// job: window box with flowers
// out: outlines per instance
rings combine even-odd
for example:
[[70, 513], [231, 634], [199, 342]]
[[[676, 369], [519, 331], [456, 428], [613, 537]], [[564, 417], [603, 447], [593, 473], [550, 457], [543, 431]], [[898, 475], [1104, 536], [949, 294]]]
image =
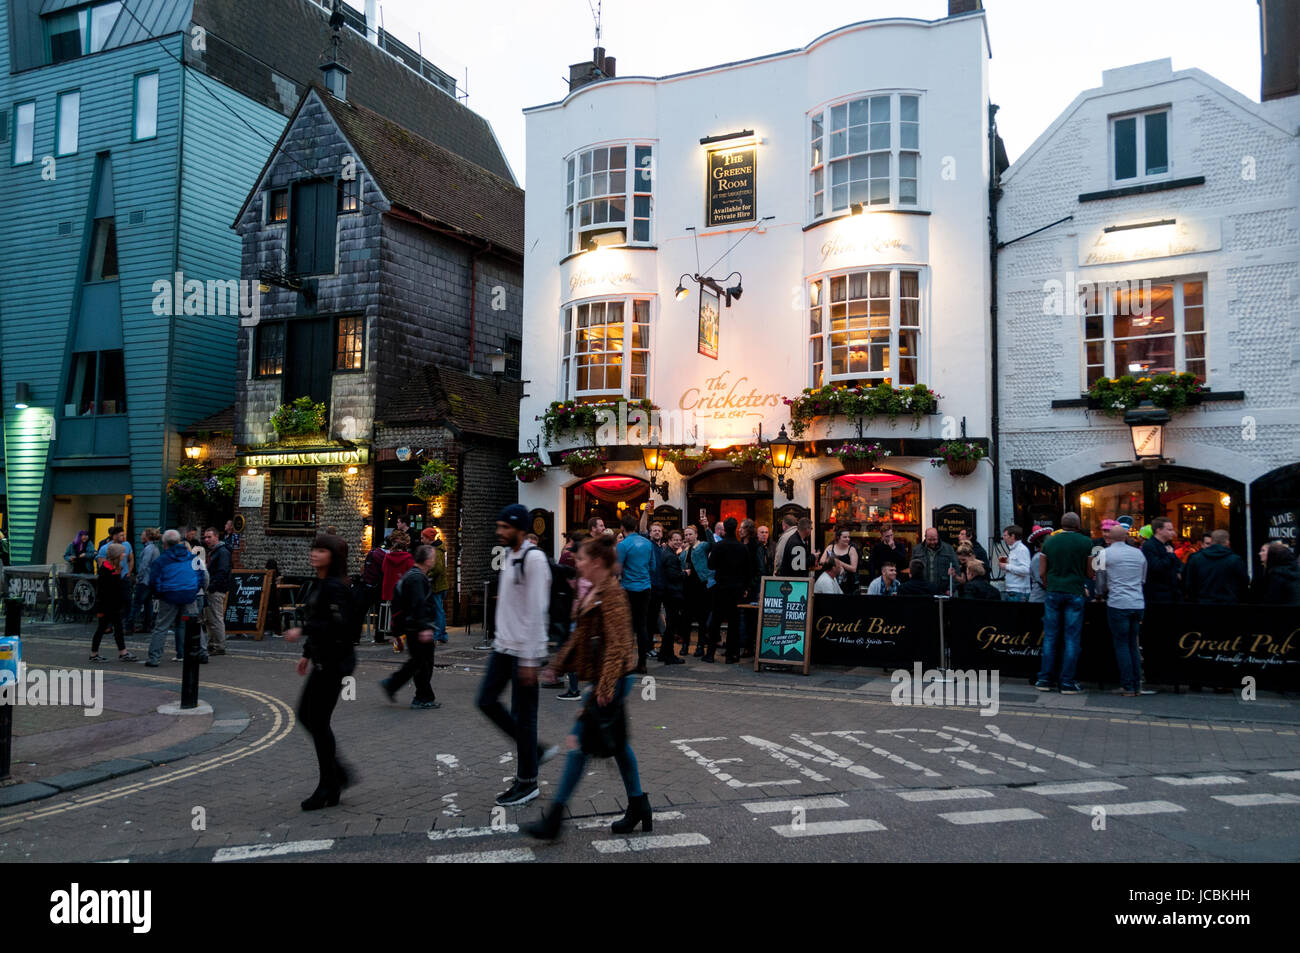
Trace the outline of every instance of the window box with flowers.
[[1088, 392], [1089, 402], [1109, 416], [1121, 417], [1147, 399], [1156, 407], [1175, 412], [1199, 401], [1208, 390], [1198, 376], [1189, 372], [1138, 377], [1124, 375], [1118, 378], [1100, 378], [1091, 385]]
[[309, 436], [315, 436], [325, 429], [327, 421], [327, 409], [324, 403], [313, 403], [309, 397], [303, 396], [282, 405], [271, 415], [270, 422], [280, 438]]
[[747, 476], [758, 476], [769, 459], [768, 449], [764, 446], [756, 444], [733, 449], [727, 453], [726, 457], [729, 462]]
[[593, 447], [587, 447], [570, 451], [562, 455], [561, 461], [575, 477], [584, 478], [593, 476], [604, 468], [607, 457], [606, 452], [603, 448]]
[[416, 479], [413, 488], [413, 495], [426, 502], [452, 492], [457, 484], [455, 471], [450, 464], [439, 460], [430, 460], [423, 464], [421, 476]]
[[548, 446], [563, 436], [585, 437], [595, 444], [599, 427], [612, 423], [618, 425], [625, 419], [628, 426], [650, 423], [650, 412], [656, 409], [649, 399], [629, 400], [621, 399], [589, 403], [580, 403], [575, 401], [552, 402], [540, 418], [545, 442]]
[[545, 472], [545, 468], [537, 454], [529, 454], [522, 457], [510, 460], [508, 466], [517, 480], [522, 483], [532, 483]]
[[849, 442], [829, 451], [829, 455], [839, 460], [847, 474], [859, 474], [868, 472], [875, 469], [881, 457], [890, 455], [890, 451], [884, 449], [877, 443], [855, 443]]
[[709, 458], [702, 450], [695, 448], [688, 448], [680, 450], [668, 450], [663, 453], [664, 460], [673, 464], [680, 476], [687, 477], [695, 475], [708, 462]]
[[956, 476], [968, 475], [974, 472], [979, 460], [987, 456], [987, 450], [977, 442], [956, 440], [941, 443], [936, 452], [936, 457], [930, 461], [934, 467], [947, 466], [950, 474]]
[[783, 399], [790, 410], [792, 437], [802, 437], [812, 421], [820, 417], [869, 418], [885, 415], [892, 426], [902, 414], [911, 414], [915, 430], [923, 417], [936, 412], [940, 395], [922, 384], [895, 388], [886, 381], [873, 386], [825, 385], [819, 388], [806, 388], [799, 397]]

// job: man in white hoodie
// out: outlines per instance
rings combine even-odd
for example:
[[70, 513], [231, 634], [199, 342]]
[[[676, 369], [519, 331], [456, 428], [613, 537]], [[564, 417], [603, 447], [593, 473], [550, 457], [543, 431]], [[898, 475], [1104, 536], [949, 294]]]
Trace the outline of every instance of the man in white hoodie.
[[1031, 589], [1031, 557], [1028, 549], [1022, 541], [1023, 531], [1021, 527], [1013, 524], [1004, 529], [1003, 539], [1008, 548], [1008, 555], [999, 557], [998, 561], [1003, 568], [1006, 590], [1003, 597], [1005, 601], [1028, 602]]
[[[515, 784], [496, 798], [497, 805], [514, 806], [525, 804], [538, 796], [538, 765], [554, 756], [558, 748], [543, 749], [538, 742], [537, 728], [539, 691], [537, 675], [547, 658], [547, 631], [551, 591], [550, 559], [526, 538], [530, 523], [527, 508], [517, 502], [501, 510], [496, 525], [497, 540], [507, 549], [499, 575], [493, 651], [477, 700], [477, 707], [506, 734], [517, 742], [517, 768]], [[511, 684], [511, 708], [508, 713], [499, 699], [507, 684]]]

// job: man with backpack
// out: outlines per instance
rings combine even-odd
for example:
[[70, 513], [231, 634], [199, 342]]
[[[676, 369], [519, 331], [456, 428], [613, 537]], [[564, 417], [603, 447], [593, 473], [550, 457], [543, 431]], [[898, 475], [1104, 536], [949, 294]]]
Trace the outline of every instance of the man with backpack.
[[365, 604], [365, 612], [378, 614], [380, 604], [384, 562], [388, 554], [388, 550], [384, 543], [377, 543], [365, 558], [362, 571], [362, 582]]
[[390, 701], [395, 701], [396, 692], [411, 679], [415, 685], [415, 696], [410, 706], [414, 710], [430, 710], [439, 708], [431, 682], [434, 663], [435, 643], [433, 595], [428, 574], [433, 568], [436, 556], [434, 546], [422, 544], [415, 549], [415, 561], [395, 586], [393, 602], [393, 625], [405, 638], [409, 658], [394, 675], [381, 681], [380, 685]]
[[[147, 667], [159, 667], [167, 632], [177, 626], [177, 658], [183, 657], [183, 618], [198, 616], [197, 597], [207, 582], [207, 574], [198, 559], [183, 542], [179, 532], [173, 529], [165, 532], [162, 539], [164, 550], [153, 562], [148, 583], [158, 597], [158, 608], [146, 663]], [[206, 662], [209, 657], [201, 634], [201, 661]]]

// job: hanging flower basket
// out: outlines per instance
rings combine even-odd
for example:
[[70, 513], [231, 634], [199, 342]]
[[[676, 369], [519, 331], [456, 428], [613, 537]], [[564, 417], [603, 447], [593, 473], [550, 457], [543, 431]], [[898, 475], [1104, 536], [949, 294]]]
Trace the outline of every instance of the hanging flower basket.
[[532, 483], [541, 476], [545, 469], [538, 456], [534, 454], [529, 454], [523, 457], [511, 460], [508, 465], [517, 480], [522, 483]]
[[744, 475], [753, 477], [761, 474], [764, 466], [768, 460], [768, 449], [764, 446], [756, 444], [731, 450], [727, 455], [728, 461]]
[[868, 472], [876, 468], [880, 457], [890, 455], [890, 451], [882, 449], [878, 443], [846, 443], [830, 451], [829, 455], [839, 460], [847, 474], [859, 474]]
[[947, 466], [950, 473], [954, 476], [964, 476], [974, 472], [979, 460], [987, 456], [987, 452], [984, 447], [974, 442], [957, 440], [941, 443], [936, 452], [937, 456], [931, 460], [931, 464], [936, 467]]
[[670, 450], [663, 452], [664, 459], [673, 464], [679, 474], [683, 477], [689, 477], [699, 472], [707, 461], [707, 456], [692, 448], [685, 450]]
[[[323, 402], [313, 403], [309, 397], [303, 396], [282, 405], [271, 415], [270, 422], [282, 442], [302, 443], [319, 438], [320, 432], [325, 429], [327, 417], [327, 408]], [[285, 438], [306, 437], [306, 441], [290, 441]]]
[[575, 477], [584, 478], [593, 476], [604, 468], [606, 457], [606, 451], [602, 448], [580, 448], [563, 454], [561, 461]]
[[455, 473], [451, 465], [439, 460], [430, 460], [423, 465], [422, 474], [415, 482], [413, 489], [413, 495], [426, 502], [451, 492], [455, 489], [456, 483]]

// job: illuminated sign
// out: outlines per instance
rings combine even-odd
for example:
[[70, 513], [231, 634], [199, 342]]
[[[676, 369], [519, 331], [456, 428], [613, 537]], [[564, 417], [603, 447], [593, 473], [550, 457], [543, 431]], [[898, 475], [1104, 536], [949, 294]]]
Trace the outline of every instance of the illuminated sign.
[[318, 467], [364, 465], [369, 464], [369, 448], [314, 451], [293, 451], [246, 454], [239, 455], [237, 465], [242, 468], [283, 467]]
[[719, 295], [701, 285], [699, 299], [698, 354], [717, 360], [719, 351]]
[[756, 147], [751, 145], [747, 147], [715, 150], [708, 152], [706, 194], [706, 217], [707, 227], [723, 226], [737, 223], [754, 221], [756, 217]]
[[692, 387], [683, 392], [679, 400], [679, 408], [685, 412], [694, 412], [697, 420], [735, 419], [754, 416], [764, 418], [763, 408], [777, 407], [781, 406], [782, 396], [776, 393], [761, 393], [752, 386], [745, 388], [749, 378], [742, 376], [733, 383], [727, 382], [728, 371], [723, 371], [719, 375], [706, 379], [703, 388]]

